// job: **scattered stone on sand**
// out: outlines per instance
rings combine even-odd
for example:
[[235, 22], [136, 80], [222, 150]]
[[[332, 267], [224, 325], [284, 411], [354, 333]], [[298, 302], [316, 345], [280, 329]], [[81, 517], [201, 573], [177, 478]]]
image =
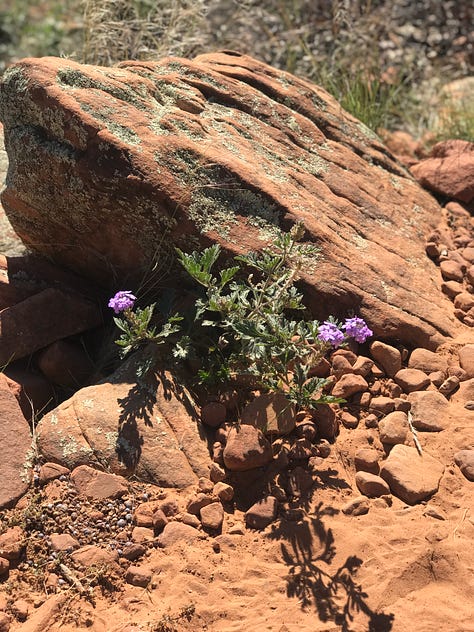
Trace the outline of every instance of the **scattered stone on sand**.
[[412, 424], [418, 430], [436, 432], [444, 430], [448, 427], [450, 422], [449, 407], [449, 402], [442, 394], [436, 391], [416, 391], [409, 394], [408, 399], [411, 405]]
[[441, 477], [444, 471], [444, 465], [428, 453], [419, 454], [416, 448], [399, 444], [393, 447], [385, 462], [381, 464], [380, 476], [387, 482], [392, 493], [408, 504], [412, 505], [428, 498], [437, 491]]
[[267, 496], [267, 497], [257, 502], [248, 509], [245, 514], [245, 520], [247, 527], [258, 530], [262, 530], [274, 521], [277, 515], [278, 503], [276, 498], [272, 496]]
[[273, 458], [272, 448], [270, 443], [259, 429], [249, 425], [242, 424], [239, 428], [232, 428], [229, 433], [227, 443], [224, 450], [224, 462], [226, 467], [232, 471], [244, 471], [267, 465]]
[[394, 411], [385, 416], [378, 424], [380, 440], [383, 444], [391, 445], [402, 444], [406, 442], [409, 430], [408, 418], [406, 413], [402, 411]]
[[462, 473], [469, 481], [474, 481], [474, 449], [459, 450], [454, 456], [455, 461]]

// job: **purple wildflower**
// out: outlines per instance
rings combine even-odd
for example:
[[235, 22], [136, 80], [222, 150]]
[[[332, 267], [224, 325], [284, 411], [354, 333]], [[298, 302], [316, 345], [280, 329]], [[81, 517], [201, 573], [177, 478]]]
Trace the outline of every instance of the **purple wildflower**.
[[373, 331], [369, 329], [367, 325], [363, 319], [359, 317], [347, 318], [343, 327], [345, 331], [347, 336], [354, 338], [355, 341], [359, 343], [364, 343], [368, 337], [373, 336]]
[[118, 314], [129, 309], [132, 309], [136, 300], [136, 298], [131, 291], [119, 291], [109, 300], [108, 307], [112, 308], [116, 314]]
[[337, 327], [337, 325], [329, 321], [324, 321], [324, 323], [318, 327], [318, 339], [321, 341], [330, 343], [335, 349], [344, 341], [345, 337], [344, 333]]

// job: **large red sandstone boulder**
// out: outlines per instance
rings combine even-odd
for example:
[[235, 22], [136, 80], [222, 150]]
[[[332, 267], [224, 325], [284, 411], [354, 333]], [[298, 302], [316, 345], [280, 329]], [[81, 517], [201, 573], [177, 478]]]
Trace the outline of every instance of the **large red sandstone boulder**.
[[37, 442], [39, 451], [45, 460], [55, 462], [72, 469], [80, 465], [101, 468], [105, 466], [109, 472], [125, 476], [135, 475], [141, 479], [161, 486], [183, 488], [197, 483], [199, 476], [209, 476], [210, 458], [205, 435], [197, 420], [197, 415], [192, 416], [192, 404], [185, 390], [179, 387], [169, 374], [151, 375], [137, 384], [136, 372], [139, 363], [145, 361], [147, 350], [127, 360], [107, 381], [77, 391], [74, 396], [43, 417], [37, 427]]
[[303, 279], [307, 287], [308, 303], [316, 318], [325, 318], [331, 312], [343, 317], [353, 308], [368, 320], [378, 337], [397, 337], [411, 344], [434, 347], [457, 326], [449, 314], [448, 300], [439, 293], [440, 273], [424, 253], [424, 239], [440, 222], [440, 208], [367, 127], [344, 111], [325, 90], [246, 56], [228, 52], [197, 56], [194, 60], [167, 58], [159, 62], [125, 62], [114, 68], [87, 66], [59, 58], [26, 59], [10, 67], [4, 74], [0, 90], [0, 118], [4, 124], [10, 167], [2, 202], [15, 230], [29, 247], [96, 280], [109, 283], [111, 278], [141, 278], [142, 270], [157, 260], [159, 271], [171, 269], [176, 245], [186, 252], [218, 241], [226, 253], [239, 253], [268, 244], [279, 228], [287, 230], [298, 219], [306, 226], [305, 239], [320, 247], [320, 258], [306, 261]]

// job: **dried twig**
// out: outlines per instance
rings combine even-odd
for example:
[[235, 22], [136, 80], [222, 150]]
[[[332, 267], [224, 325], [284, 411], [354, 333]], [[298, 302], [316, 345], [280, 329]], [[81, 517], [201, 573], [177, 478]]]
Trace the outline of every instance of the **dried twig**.
[[75, 586], [80, 594], [86, 594], [87, 590], [80, 581], [75, 573], [64, 564], [60, 562], [59, 569], [66, 579], [70, 584]]
[[423, 453], [421, 446], [418, 439], [418, 435], [417, 432], [412, 423], [413, 419], [412, 415], [410, 411], [408, 411], [407, 414], [408, 420], [408, 424], [413, 437], [414, 442], [418, 452], [421, 456]]

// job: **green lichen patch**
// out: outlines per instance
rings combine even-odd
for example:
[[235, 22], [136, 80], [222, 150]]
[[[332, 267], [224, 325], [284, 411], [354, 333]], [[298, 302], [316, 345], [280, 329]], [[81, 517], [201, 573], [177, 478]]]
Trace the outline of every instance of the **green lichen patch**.
[[119, 101], [124, 102], [133, 106], [140, 110], [148, 110], [148, 105], [147, 101], [149, 96], [146, 86], [142, 85], [135, 86], [123, 85], [119, 85], [106, 81], [102, 82], [87, 75], [75, 68], [66, 68], [58, 70], [56, 77], [58, 84], [65, 89], [79, 89], [96, 90], [106, 94]]
[[126, 144], [136, 146], [141, 144], [141, 140], [138, 134], [130, 128], [111, 119], [111, 118], [116, 112], [114, 108], [106, 108], [102, 107], [100, 110], [87, 103], [78, 100], [78, 102], [82, 110], [94, 117], [97, 121], [103, 124], [108, 130], [112, 134], [121, 141]]

